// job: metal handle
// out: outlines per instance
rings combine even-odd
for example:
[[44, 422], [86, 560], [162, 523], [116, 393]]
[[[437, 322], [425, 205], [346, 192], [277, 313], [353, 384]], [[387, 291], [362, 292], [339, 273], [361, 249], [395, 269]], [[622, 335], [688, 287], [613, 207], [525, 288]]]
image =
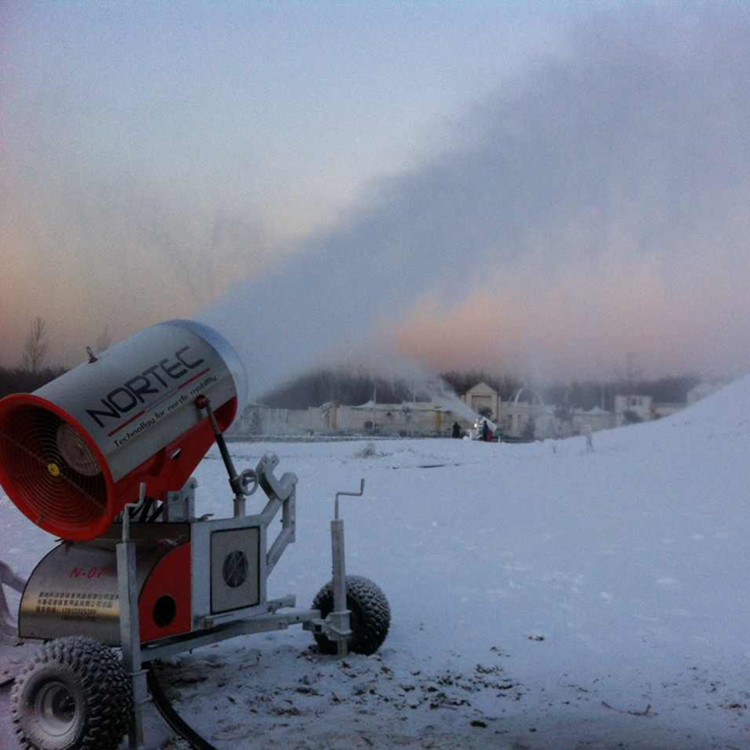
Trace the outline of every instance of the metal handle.
[[334, 517], [337, 521], [339, 518], [339, 497], [342, 496], [358, 497], [363, 495], [365, 484], [365, 479], [361, 477], [360, 483], [360, 487], [359, 491], [355, 492], [351, 492], [343, 491], [337, 492], [335, 496], [335, 512]]

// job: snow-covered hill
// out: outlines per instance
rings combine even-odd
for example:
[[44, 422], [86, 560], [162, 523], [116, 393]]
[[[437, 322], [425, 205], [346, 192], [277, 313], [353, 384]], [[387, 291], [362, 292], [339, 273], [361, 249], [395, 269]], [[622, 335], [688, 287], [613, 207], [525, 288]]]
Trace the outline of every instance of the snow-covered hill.
[[[373, 577], [391, 598], [393, 628], [380, 654], [338, 661], [312, 652], [308, 633], [297, 631], [239, 639], [183, 657], [164, 675], [180, 711], [219, 748], [316, 747], [701, 748], [736, 748], [749, 746], [750, 599], [745, 594], [750, 526], [750, 379], [743, 379], [687, 410], [662, 421], [594, 435], [594, 452], [587, 455], [583, 438], [526, 445], [487, 444], [453, 440], [376, 442], [374, 457], [363, 443], [232, 445], [238, 465], [253, 464], [266, 449], [279, 453], [281, 470], [298, 473], [298, 541], [287, 552], [272, 577], [272, 596], [293, 593], [305, 607], [330, 573], [329, 525], [335, 491], [357, 488], [360, 476], [367, 480], [364, 499], [344, 499], [349, 571]], [[6, 498], [0, 494], [0, 556], [26, 575], [53, 540], [23, 518]], [[218, 453], [211, 453], [198, 469], [200, 511], [231, 514], [231, 500]], [[169, 736], [154, 720], [149, 726], [152, 746]]]

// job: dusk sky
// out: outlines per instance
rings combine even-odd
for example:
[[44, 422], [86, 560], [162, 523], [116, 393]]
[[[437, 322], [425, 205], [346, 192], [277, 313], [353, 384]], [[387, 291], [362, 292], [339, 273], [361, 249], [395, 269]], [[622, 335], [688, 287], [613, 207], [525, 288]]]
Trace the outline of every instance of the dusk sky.
[[295, 347], [295, 334], [319, 350], [393, 330], [398, 346], [432, 368], [513, 370], [547, 379], [612, 375], [631, 352], [647, 376], [698, 370], [708, 375], [738, 375], [750, 369], [749, 219], [750, 7], [742, 3], [422, 2], [225, 2], [209, 3], [37, 2], [9, 0], [0, 6], [0, 191], [0, 366], [18, 364], [27, 330], [36, 315], [47, 320], [51, 362], [73, 366], [104, 331], [115, 341], [159, 319], [205, 314], [237, 340], [269, 342], [276, 334]]

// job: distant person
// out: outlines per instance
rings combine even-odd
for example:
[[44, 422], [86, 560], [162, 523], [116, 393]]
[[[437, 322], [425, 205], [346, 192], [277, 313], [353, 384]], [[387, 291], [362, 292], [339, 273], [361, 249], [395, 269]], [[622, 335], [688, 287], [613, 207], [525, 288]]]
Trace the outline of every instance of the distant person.
[[482, 440], [486, 442], [491, 441], [491, 430], [487, 419], [484, 418], [482, 428]]
[[461, 428], [458, 422], [454, 422], [452, 429], [452, 438], [456, 439], [460, 439], [461, 437]]

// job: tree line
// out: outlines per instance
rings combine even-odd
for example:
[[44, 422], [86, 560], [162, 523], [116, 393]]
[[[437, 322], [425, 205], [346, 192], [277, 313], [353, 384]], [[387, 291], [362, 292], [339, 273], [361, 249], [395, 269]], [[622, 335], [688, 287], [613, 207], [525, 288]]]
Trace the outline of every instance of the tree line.
[[0, 367], [0, 398], [15, 393], [31, 393], [65, 372], [65, 368], [43, 367], [34, 372], [30, 372], [22, 367], [10, 368]]
[[[361, 369], [342, 368], [317, 369], [294, 379], [266, 394], [258, 400], [264, 405], [280, 408], [303, 409], [331, 402], [347, 405], [360, 405], [372, 399], [380, 403], [426, 402], [434, 399], [434, 395], [422, 386], [406, 379], [382, 377]], [[656, 403], [685, 403], [688, 391], [701, 380], [695, 375], [672, 376], [655, 379], [644, 379], [632, 370], [609, 381], [589, 380], [557, 383], [536, 389], [546, 402], [567, 410], [601, 408], [614, 411], [614, 397], [621, 394], [651, 396]], [[48, 346], [47, 329], [44, 319], [37, 317], [31, 324], [25, 341], [19, 366], [10, 368], [0, 367], [0, 397], [17, 392], [32, 392], [64, 372], [64, 368], [51, 366], [47, 362]], [[517, 377], [480, 370], [449, 371], [440, 374], [441, 379], [460, 396], [479, 383], [484, 382], [496, 390], [504, 402], [510, 401], [526, 382]], [[96, 341], [96, 351], [102, 351], [110, 345], [110, 333], [106, 328]]]
[[[351, 405], [360, 405], [372, 399], [380, 403], [396, 403], [434, 400], [434, 394], [403, 379], [383, 377], [342, 368], [327, 368], [310, 372], [287, 383], [258, 399], [262, 404], [278, 408], [301, 409], [319, 406], [327, 402]], [[611, 380], [589, 380], [557, 383], [535, 389], [548, 404], [560, 405], [568, 409], [591, 409], [597, 407], [609, 411], [614, 411], [614, 399], [616, 395], [648, 395], [657, 403], [686, 403], [688, 391], [701, 381], [695, 374], [648, 379], [615, 378]], [[526, 381], [510, 375], [501, 375], [476, 370], [464, 372], [451, 371], [439, 375], [458, 395], [462, 395], [482, 381], [495, 389], [503, 402], [511, 401]]]
[[[278, 408], [299, 409], [316, 407], [328, 402], [350, 405], [360, 405], [372, 399], [380, 403], [426, 402], [434, 400], [435, 395], [405, 380], [388, 378], [340, 369], [326, 369], [305, 374], [266, 394], [257, 400], [264, 405]], [[689, 375], [630, 382], [616, 380], [608, 381], [591, 380], [557, 384], [536, 389], [548, 404], [562, 405], [567, 408], [589, 410], [597, 406], [611, 412], [614, 408], [614, 397], [621, 394], [651, 396], [656, 403], [686, 403], [688, 391], [701, 381], [698, 377]], [[39, 366], [32, 370], [23, 364], [14, 368], [0, 367], [0, 398], [13, 393], [31, 393], [65, 372], [65, 367]], [[525, 382], [511, 376], [496, 376], [483, 372], [450, 372], [441, 373], [441, 378], [460, 396], [480, 382], [485, 382], [497, 391], [504, 402], [511, 401]]]

